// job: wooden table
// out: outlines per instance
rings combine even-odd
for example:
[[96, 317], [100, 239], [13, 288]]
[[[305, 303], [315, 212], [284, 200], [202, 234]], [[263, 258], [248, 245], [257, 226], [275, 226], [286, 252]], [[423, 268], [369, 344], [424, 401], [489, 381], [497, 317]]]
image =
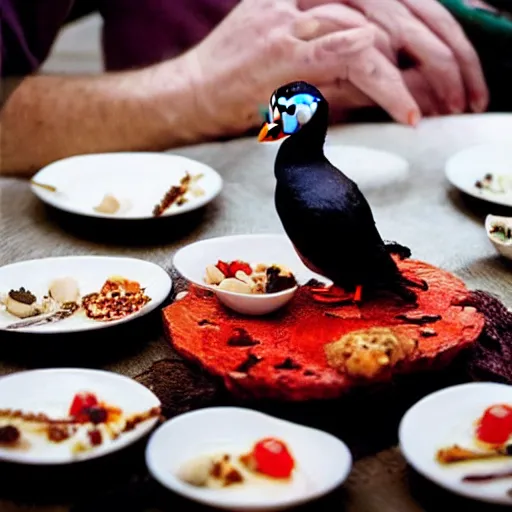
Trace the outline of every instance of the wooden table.
[[[446, 183], [443, 169], [446, 159], [456, 151], [473, 144], [501, 140], [512, 143], [512, 115], [477, 115], [427, 120], [416, 130], [392, 124], [372, 124], [332, 128], [327, 142], [366, 146], [395, 152], [405, 157], [411, 164], [408, 173], [387, 173], [376, 168], [373, 176], [353, 174], [372, 206], [382, 238], [395, 240], [412, 248], [413, 256], [444, 268], [464, 279], [470, 288], [486, 290], [499, 295], [506, 305], [512, 306], [512, 268], [497, 257], [483, 230], [483, 219], [487, 213], [503, 213], [502, 209], [464, 198]], [[202, 161], [214, 167], [223, 175], [225, 186], [220, 197], [199, 216], [193, 216], [182, 223], [161, 223], [159, 237], [148, 237], [147, 229], [118, 230], [117, 225], [89, 224], [48, 211], [31, 193], [26, 181], [0, 177], [0, 263], [7, 264], [25, 259], [67, 255], [104, 254], [139, 257], [155, 262], [170, 270], [173, 253], [180, 247], [199, 239], [229, 234], [282, 232], [273, 204], [275, 145], [260, 145], [252, 138], [180, 149], [177, 153]], [[0, 512], [98, 512], [104, 510], [158, 512], [204, 509], [174, 496], [143, 476], [143, 447], [135, 447], [113, 461], [98, 481], [91, 473], [98, 474], [99, 464], [78, 470], [69, 482], [68, 470], [55, 474], [0, 466]], [[374, 447], [371, 441], [359, 440], [353, 472], [343, 488], [322, 500], [300, 509], [311, 511], [389, 512], [435, 510], [443, 503], [455, 511], [457, 506], [470, 511], [489, 510], [493, 508], [460, 500], [428, 483], [409, 471], [395, 444], [396, 431], [383, 446]], [[66, 365], [100, 367], [131, 376], [139, 375], [155, 361], [175, 356], [162, 334], [159, 314], [154, 314], [137, 327], [110, 336], [107, 329], [101, 341], [85, 336], [54, 339], [12, 340], [2, 335], [0, 345], [0, 373], [5, 374], [27, 368]], [[131, 475], [138, 472], [145, 484], [130, 484]]]

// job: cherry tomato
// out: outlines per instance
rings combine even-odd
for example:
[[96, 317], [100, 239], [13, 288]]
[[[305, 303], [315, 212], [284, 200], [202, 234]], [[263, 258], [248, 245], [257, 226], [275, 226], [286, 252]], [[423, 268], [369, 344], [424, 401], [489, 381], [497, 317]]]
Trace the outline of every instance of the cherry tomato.
[[229, 277], [229, 264], [223, 261], [219, 260], [216, 265], [217, 268], [223, 273], [225, 277]]
[[497, 404], [487, 408], [480, 420], [476, 431], [476, 435], [479, 440], [485, 443], [494, 444], [503, 444], [507, 442], [512, 433], [512, 406], [504, 404]]
[[295, 465], [293, 458], [284, 443], [274, 438], [267, 438], [260, 441], [254, 446], [253, 455], [256, 465], [257, 471], [275, 478], [288, 478], [291, 474]]
[[98, 405], [98, 401], [95, 395], [91, 393], [87, 392], [80, 392], [75, 395], [68, 414], [72, 417], [78, 417], [84, 410]]
[[234, 261], [229, 264], [229, 277], [235, 277], [237, 271], [241, 271], [250, 276], [253, 272], [251, 267], [248, 263], [241, 261], [236, 260], [238, 261]]

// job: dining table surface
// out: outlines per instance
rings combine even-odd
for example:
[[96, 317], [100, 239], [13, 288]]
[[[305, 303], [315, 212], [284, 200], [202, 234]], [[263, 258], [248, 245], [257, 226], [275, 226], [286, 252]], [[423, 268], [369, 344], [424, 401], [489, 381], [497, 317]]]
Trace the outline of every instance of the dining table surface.
[[[367, 123], [330, 127], [326, 144], [360, 146], [396, 153], [409, 161], [408, 169], [379, 168], [378, 161], [373, 171], [353, 169], [349, 173], [367, 197], [382, 237], [410, 247], [414, 257], [447, 270], [464, 280], [470, 290], [484, 290], [498, 296], [507, 307], [512, 307], [512, 265], [500, 258], [484, 232], [484, 218], [489, 213], [508, 213], [504, 208], [465, 196], [448, 183], [444, 170], [447, 159], [461, 149], [483, 143], [504, 141], [512, 144], [512, 114], [485, 114], [426, 119], [415, 128], [389, 123]], [[184, 286], [172, 268], [173, 255], [179, 248], [201, 239], [226, 235], [257, 233], [284, 233], [274, 206], [274, 160], [278, 144], [259, 144], [254, 136], [241, 139], [201, 144], [170, 151], [208, 164], [220, 173], [225, 184], [220, 195], [197, 214], [128, 224], [121, 220], [88, 219], [60, 213], [45, 206], [31, 191], [27, 178], [0, 177], [0, 263], [4, 265], [29, 259], [75, 255], [112, 255], [139, 258], [159, 264], [171, 273], [177, 287]], [[106, 510], [125, 512], [207, 511], [206, 507], [189, 502], [160, 487], [144, 471], [143, 446], [110, 461], [98, 459], [93, 466], [74, 473], [72, 466], [52, 474], [52, 468], [0, 466], [0, 512], [96, 512]], [[101, 368], [136, 378], [159, 379], [151, 373], [162, 360], [184, 365], [165, 337], [160, 310], [137, 322], [126, 324], [124, 330], [108, 329], [92, 333], [62, 335], [10, 336], [0, 333], [0, 376], [32, 368], [72, 366]], [[461, 499], [420, 478], [405, 462], [396, 441], [396, 417], [388, 428], [384, 417], [364, 433], [373, 432], [380, 442], [354, 435], [347, 442], [355, 457], [352, 472], [342, 487], [322, 499], [296, 508], [301, 511], [392, 512], [434, 511], [445, 504], [450, 510], [491, 511], [492, 505]], [[347, 414], [341, 401], [337, 411], [332, 404], [322, 413], [326, 422], [349, 423], [358, 412]], [[175, 398], [186, 379], [167, 377], [167, 390]], [[311, 415], [300, 415], [300, 408], [308, 405], [295, 404], [295, 416], [307, 424]], [[434, 379], [449, 379], [449, 375], [420, 377], [430, 385]], [[185, 384], [192, 387], [206, 377], [198, 374]], [[394, 389], [386, 395], [394, 412]], [[196, 407], [182, 400], [179, 410]], [[286, 415], [286, 406], [277, 406], [276, 413]], [[101, 464], [110, 464], [108, 471], [101, 473]], [[395, 430], [382, 438], [381, 429]]]

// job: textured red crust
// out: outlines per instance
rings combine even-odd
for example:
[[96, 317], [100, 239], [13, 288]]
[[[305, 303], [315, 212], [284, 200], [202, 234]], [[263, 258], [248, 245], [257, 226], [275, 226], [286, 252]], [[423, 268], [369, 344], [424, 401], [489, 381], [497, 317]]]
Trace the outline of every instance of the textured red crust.
[[[484, 326], [484, 317], [473, 308], [455, 305], [467, 297], [468, 291], [463, 282], [449, 273], [422, 262], [406, 260], [397, 263], [407, 277], [426, 280], [430, 290], [418, 294], [418, 309], [412, 309], [393, 297], [383, 297], [364, 303], [360, 308], [353, 305], [337, 307], [313, 302], [306, 287], [301, 287], [288, 307], [271, 318], [252, 318], [240, 316], [227, 310], [212, 296], [193, 288], [187, 296], [166, 308], [163, 313], [166, 330], [172, 345], [185, 357], [198, 363], [211, 373], [222, 378], [227, 388], [238, 395], [251, 397], [291, 400], [325, 399], [338, 397], [357, 384], [327, 365], [323, 346], [349, 332], [372, 327], [392, 327], [418, 341], [418, 351], [409, 361], [395, 368], [394, 373], [407, 373], [445, 365], [462, 349], [476, 341]], [[434, 316], [442, 318], [422, 326], [396, 317], [412, 314]], [[232, 346], [227, 342], [243, 332], [258, 343], [251, 346]], [[246, 372], [239, 369], [251, 354], [261, 359]], [[426, 328], [434, 329], [436, 336], [425, 336], [420, 332]], [[277, 369], [287, 358], [291, 358], [285, 369]], [[384, 380], [392, 377], [390, 372]]]

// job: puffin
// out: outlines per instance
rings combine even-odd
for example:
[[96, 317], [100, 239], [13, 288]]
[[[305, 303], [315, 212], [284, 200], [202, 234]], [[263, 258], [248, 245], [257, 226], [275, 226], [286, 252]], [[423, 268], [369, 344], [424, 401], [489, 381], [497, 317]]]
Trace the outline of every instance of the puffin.
[[394, 242], [384, 242], [379, 233], [369, 204], [356, 183], [330, 162], [324, 154], [324, 145], [329, 122], [329, 104], [317, 88], [305, 81], [295, 81], [282, 86], [275, 90], [270, 99], [266, 120], [258, 135], [259, 142], [276, 141], [283, 138], [275, 160], [274, 171], [276, 182], [274, 199], [277, 212], [285, 232], [303, 263], [312, 271], [330, 280], [333, 284], [329, 286], [317, 286], [312, 288], [313, 298], [321, 302], [338, 303], [349, 302], [361, 303], [364, 297], [380, 293], [391, 293], [406, 302], [416, 304], [417, 296], [415, 289], [427, 290], [429, 285], [425, 281], [417, 282], [405, 277], [398, 268], [395, 258], [402, 259], [410, 257], [411, 253], [408, 248]]

